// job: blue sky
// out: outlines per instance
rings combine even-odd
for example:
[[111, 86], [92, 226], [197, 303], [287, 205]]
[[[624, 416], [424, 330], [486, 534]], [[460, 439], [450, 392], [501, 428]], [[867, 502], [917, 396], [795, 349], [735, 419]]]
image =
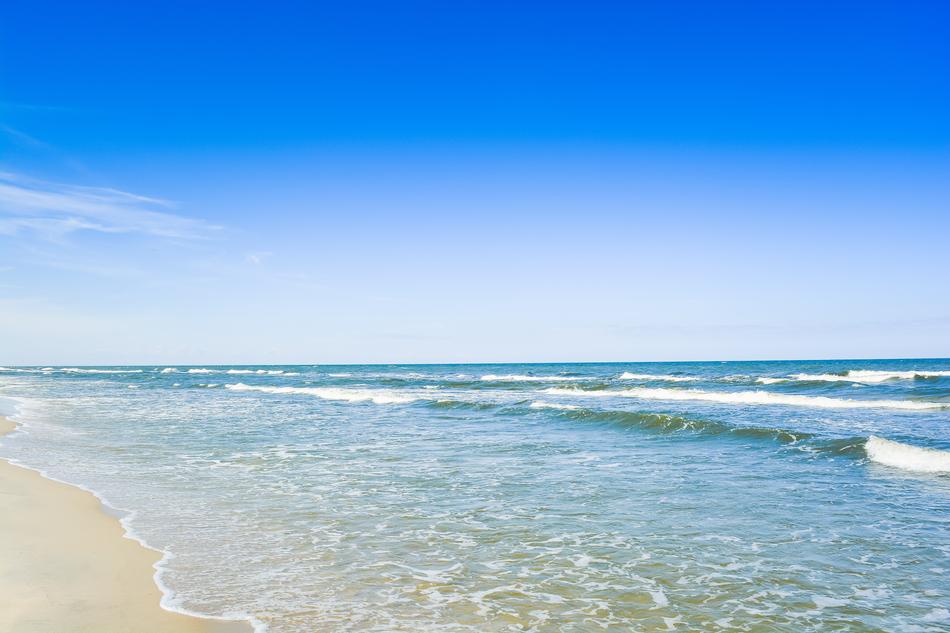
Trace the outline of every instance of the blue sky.
[[950, 356], [950, 14], [941, 2], [382, 3], [40, 3], [0, 8], [0, 364], [531, 361]]

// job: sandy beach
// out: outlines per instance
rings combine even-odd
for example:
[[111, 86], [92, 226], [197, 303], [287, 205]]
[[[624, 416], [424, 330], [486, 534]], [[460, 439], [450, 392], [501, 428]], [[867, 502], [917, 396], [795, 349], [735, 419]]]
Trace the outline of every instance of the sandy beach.
[[[161, 594], [153, 579], [154, 565], [160, 558], [159, 554], [124, 536], [122, 527], [116, 519], [104, 512], [100, 502], [88, 492], [44, 478], [38, 473], [0, 460], [0, 597], [0, 633], [246, 633], [252, 629], [244, 623], [209, 620], [172, 613], [160, 607]], [[10, 420], [0, 417], [0, 436], [16, 428]]]

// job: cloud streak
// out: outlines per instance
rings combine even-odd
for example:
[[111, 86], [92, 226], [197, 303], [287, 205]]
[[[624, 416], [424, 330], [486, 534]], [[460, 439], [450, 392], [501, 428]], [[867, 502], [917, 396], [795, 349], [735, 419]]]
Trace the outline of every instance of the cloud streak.
[[174, 239], [204, 239], [220, 228], [200, 220], [177, 215], [169, 211], [174, 205], [168, 201], [134, 194], [110, 188], [78, 186], [31, 179], [12, 173], [0, 172], [0, 234], [13, 235], [28, 231], [50, 238], [59, 238], [77, 231], [90, 231], [119, 234], [141, 234]]

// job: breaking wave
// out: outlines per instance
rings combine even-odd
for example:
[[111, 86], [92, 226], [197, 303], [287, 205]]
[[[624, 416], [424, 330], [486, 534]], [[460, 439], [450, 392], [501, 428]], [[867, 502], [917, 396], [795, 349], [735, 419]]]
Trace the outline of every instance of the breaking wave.
[[775, 393], [764, 391], [713, 392], [709, 391], [660, 388], [633, 388], [621, 390], [610, 390], [592, 391], [576, 389], [550, 388], [543, 393], [568, 396], [623, 397], [646, 399], [679, 401], [696, 400], [745, 405], [782, 405], [848, 409], [872, 409], [877, 408], [915, 410], [942, 409], [950, 408], [950, 404], [931, 402], [903, 400], [856, 400], [850, 399]]
[[533, 409], [543, 409], [566, 410], [579, 410], [580, 406], [565, 404], [551, 403], [539, 401], [534, 401], [529, 406]]
[[701, 378], [697, 377], [686, 376], [664, 375], [641, 374], [625, 372], [618, 377], [622, 380], [637, 380], [658, 381], [681, 382], [687, 382], [701, 380]]
[[354, 402], [361, 402], [370, 401], [376, 404], [404, 404], [424, 399], [413, 395], [398, 394], [391, 391], [363, 389], [352, 389], [321, 387], [287, 387], [253, 386], [242, 383], [224, 385], [229, 389], [235, 391], [250, 391], [274, 394], [308, 395], [327, 400]]
[[561, 417], [582, 422], [606, 424], [611, 426], [632, 427], [658, 433], [669, 433], [686, 431], [715, 436], [728, 435], [753, 439], [765, 439], [789, 444], [811, 439], [816, 437], [811, 433], [759, 426], [738, 426], [713, 420], [687, 417], [677, 415], [631, 411], [590, 409], [571, 405], [560, 405], [553, 403], [533, 402], [530, 408], [558, 409]]
[[89, 374], [122, 374], [141, 373], [145, 370], [139, 369], [130, 369], [126, 370], [122, 369], [98, 369], [84, 368], [69, 367], [58, 370], [66, 373]]
[[713, 420], [696, 419], [673, 415], [624, 411], [597, 410], [568, 405], [540, 402], [533, 402], [530, 408], [558, 409], [563, 417], [579, 421], [604, 423], [623, 426], [634, 426], [643, 430], [662, 433], [685, 431], [715, 436], [729, 435], [742, 438], [768, 440], [795, 446], [807, 451], [831, 455], [839, 455], [859, 459], [864, 458], [877, 463], [909, 471], [928, 473], [950, 473], [950, 451], [916, 446], [872, 436], [866, 439], [861, 437], [839, 438], [827, 438], [808, 432], [758, 426], [738, 426]]
[[489, 374], [481, 376], [480, 380], [488, 382], [545, 382], [568, 381], [573, 381], [586, 380], [582, 377], [560, 376], [541, 376], [519, 375], [504, 375]]
[[865, 444], [865, 451], [870, 460], [889, 466], [917, 472], [940, 473], [950, 473], [950, 451], [920, 447], [889, 440], [872, 435]]
[[795, 380], [800, 381], [852, 382], [869, 383], [878, 383], [890, 380], [907, 380], [946, 377], [950, 377], [950, 371], [936, 370], [919, 370], [897, 371], [873, 370], [849, 370], [841, 373], [821, 374], [813, 374], [801, 373], [792, 375], [786, 379], [773, 379], [777, 381]]

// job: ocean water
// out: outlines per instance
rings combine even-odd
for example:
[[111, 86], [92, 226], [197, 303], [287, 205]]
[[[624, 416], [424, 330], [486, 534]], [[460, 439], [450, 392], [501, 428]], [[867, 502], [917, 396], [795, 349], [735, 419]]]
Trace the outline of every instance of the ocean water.
[[158, 571], [167, 607], [205, 614], [248, 617], [271, 633], [398, 632], [903, 631], [950, 631], [950, 360], [515, 365], [0, 368], [0, 408], [23, 424], [21, 431], [1, 440], [0, 455], [95, 491], [118, 511], [131, 534], [168, 554]]

